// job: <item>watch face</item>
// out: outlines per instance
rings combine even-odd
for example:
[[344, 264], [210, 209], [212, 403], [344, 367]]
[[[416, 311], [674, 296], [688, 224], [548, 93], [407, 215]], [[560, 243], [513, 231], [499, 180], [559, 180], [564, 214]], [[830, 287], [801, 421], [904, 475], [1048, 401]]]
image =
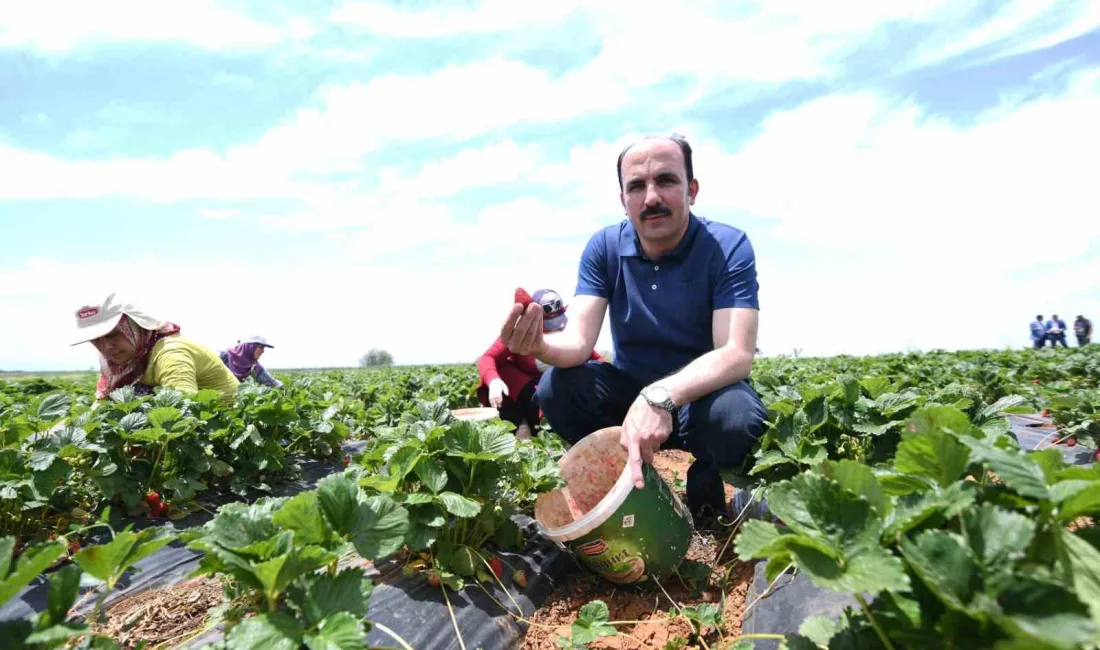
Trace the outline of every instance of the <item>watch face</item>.
[[667, 389], [660, 387], [651, 387], [647, 392], [650, 399], [658, 403], [666, 401], [669, 397]]

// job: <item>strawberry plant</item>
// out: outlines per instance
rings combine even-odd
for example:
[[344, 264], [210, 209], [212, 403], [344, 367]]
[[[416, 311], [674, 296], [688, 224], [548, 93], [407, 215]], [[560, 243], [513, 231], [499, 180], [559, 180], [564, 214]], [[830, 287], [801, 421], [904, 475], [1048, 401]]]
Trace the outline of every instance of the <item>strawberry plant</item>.
[[[404, 416], [397, 426], [378, 430], [359, 460], [361, 486], [373, 492], [387, 495], [408, 508], [410, 520], [407, 544], [412, 551], [429, 551], [433, 568], [440, 571], [445, 582], [459, 588], [463, 578], [474, 578], [482, 564], [481, 547], [491, 540], [508, 549], [520, 543], [520, 532], [511, 517], [530, 505], [537, 494], [561, 485], [558, 468], [542, 441], [518, 441], [510, 431], [510, 424], [460, 421], [452, 417], [444, 401], [422, 402]], [[492, 566], [498, 578], [504, 575], [502, 566]]]
[[769, 486], [767, 504], [784, 525], [761, 521], [746, 522], [735, 544], [742, 560], [766, 559], [770, 579], [794, 564], [819, 587], [856, 595], [860, 607], [830, 626], [807, 625], [805, 643], [893, 648], [988, 647], [1078, 647], [1100, 641], [1100, 584], [1093, 579], [1100, 566], [1100, 552], [1093, 545], [1095, 536], [1069, 532], [1065, 526], [1079, 517], [1100, 514], [1100, 468], [1067, 467], [1057, 449], [1025, 454], [1004, 433], [983, 431], [958, 409], [939, 406], [920, 409], [908, 419], [894, 460], [874, 468], [848, 460], [822, 462], [816, 469]]

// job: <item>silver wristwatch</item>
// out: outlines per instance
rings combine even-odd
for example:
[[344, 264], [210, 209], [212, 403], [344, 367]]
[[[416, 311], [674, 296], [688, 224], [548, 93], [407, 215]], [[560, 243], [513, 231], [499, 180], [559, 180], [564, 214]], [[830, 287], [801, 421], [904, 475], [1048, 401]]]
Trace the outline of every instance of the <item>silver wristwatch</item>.
[[661, 408], [671, 414], [675, 415], [676, 406], [666, 388], [656, 385], [646, 386], [640, 393], [650, 405]]

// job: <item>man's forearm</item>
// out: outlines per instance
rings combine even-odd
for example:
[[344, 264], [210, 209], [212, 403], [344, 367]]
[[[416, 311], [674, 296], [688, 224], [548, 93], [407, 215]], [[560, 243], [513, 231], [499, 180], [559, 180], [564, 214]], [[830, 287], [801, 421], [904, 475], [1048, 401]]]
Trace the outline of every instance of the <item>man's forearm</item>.
[[674, 403], [680, 406], [698, 399], [719, 389], [745, 379], [750, 375], [754, 352], [731, 347], [723, 347], [704, 354], [674, 374], [656, 382], [667, 389]]
[[567, 331], [563, 333], [544, 337], [544, 351], [534, 356], [538, 359], [552, 366], [565, 368], [577, 366], [587, 362], [593, 350], [588, 346], [577, 336], [571, 336]]

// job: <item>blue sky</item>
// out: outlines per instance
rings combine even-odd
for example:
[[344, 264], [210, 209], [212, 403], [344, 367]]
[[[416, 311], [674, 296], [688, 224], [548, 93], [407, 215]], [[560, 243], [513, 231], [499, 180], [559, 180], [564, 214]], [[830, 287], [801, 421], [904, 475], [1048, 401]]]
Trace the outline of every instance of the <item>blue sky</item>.
[[964, 0], [704, 2], [509, 3], [497, 0], [428, 3], [335, 1], [317, 3], [113, 0], [94, 4], [43, 0], [0, 9], [0, 369], [62, 369], [92, 366], [92, 348], [67, 346], [75, 306], [119, 290], [216, 350], [256, 331], [277, 342], [271, 366], [349, 365], [369, 347], [385, 347], [402, 363], [471, 361], [492, 342], [514, 286], [551, 287], [571, 296], [580, 250], [592, 231], [622, 218], [613, 169], [618, 149], [641, 134], [679, 131], [693, 141], [701, 190], [696, 213], [744, 228], [757, 250], [762, 302], [760, 344], [766, 353], [857, 354], [909, 349], [1021, 346], [1034, 313], [1100, 314], [1100, 220], [1096, 219], [1094, 156], [1100, 145], [1100, 10], [1096, 3]]

